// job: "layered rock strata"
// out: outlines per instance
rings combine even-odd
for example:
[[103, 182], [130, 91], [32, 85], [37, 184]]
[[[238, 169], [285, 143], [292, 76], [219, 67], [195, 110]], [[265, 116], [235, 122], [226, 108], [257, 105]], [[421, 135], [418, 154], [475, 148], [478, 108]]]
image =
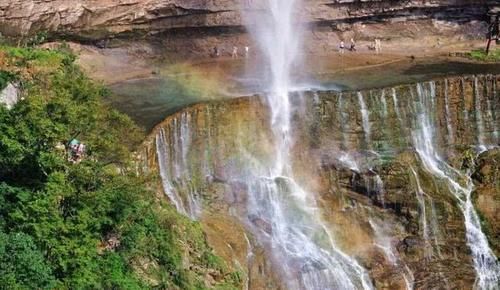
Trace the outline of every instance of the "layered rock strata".
[[[103, 46], [108, 45], [106, 41], [115, 37], [141, 39], [145, 36], [158, 36], [153, 38], [161, 41], [161, 46], [170, 52], [180, 54], [208, 55], [214, 46], [219, 46], [221, 51], [229, 53], [233, 45], [249, 45], [249, 40], [244, 32], [245, 18], [241, 16], [250, 10], [265, 13], [261, 1], [244, 1], [230, 0], [208, 1], [191, 0], [187, 1], [171, 0], [167, 1], [153, 0], [71, 0], [67, 1], [59, 0], [40, 1], [34, 0], [1, 0], [0, 5], [0, 34], [17, 37], [45, 32], [56, 39], [62, 37], [94, 43]], [[372, 40], [376, 37], [386, 40], [397, 39], [408, 41], [411, 37], [418, 36], [422, 39], [427, 36], [439, 36], [443, 39], [447, 37], [484, 38], [488, 19], [486, 15], [489, 10], [498, 6], [498, 2], [489, 0], [459, 1], [442, 0], [436, 1], [382, 1], [378, 0], [362, 1], [335, 1], [303, 0], [303, 8], [296, 17], [312, 28], [305, 45], [309, 51], [315, 53], [327, 52], [333, 49], [341, 39], [348, 41], [352, 36], [357, 40]], [[439, 45], [443, 40], [433, 40], [428, 45]]]

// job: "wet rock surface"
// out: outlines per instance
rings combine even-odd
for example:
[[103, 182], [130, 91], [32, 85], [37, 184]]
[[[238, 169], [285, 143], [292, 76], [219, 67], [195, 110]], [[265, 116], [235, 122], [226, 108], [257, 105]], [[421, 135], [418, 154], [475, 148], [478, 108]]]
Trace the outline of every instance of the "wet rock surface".
[[[295, 180], [308, 192], [317, 196], [321, 215], [337, 245], [366, 268], [377, 289], [405, 289], [410, 282], [417, 289], [432, 289], [441, 288], [470, 289], [475, 282], [475, 272], [470, 249], [465, 237], [464, 217], [446, 181], [430, 173], [415, 146], [419, 144], [414, 134], [420, 130], [419, 105], [427, 106], [433, 121], [433, 142], [443, 160], [465, 172], [468, 157], [474, 158], [477, 145], [488, 147], [498, 144], [499, 116], [495, 115], [500, 104], [497, 93], [500, 77], [492, 74], [441, 79], [429, 82], [355, 92], [305, 92], [294, 95], [292, 163]], [[141, 172], [158, 173], [158, 154], [167, 153], [169, 167], [161, 173], [171, 183], [163, 188], [178, 193], [186, 211], [204, 224], [215, 249], [231, 262], [237, 261], [248, 275], [249, 289], [273, 289], [280, 286], [280, 269], [269, 256], [269, 245], [259, 243], [255, 233], [270, 234], [276, 225], [268, 223], [249, 209], [248, 176], [273, 154], [273, 135], [269, 126], [268, 110], [258, 96], [196, 105], [170, 117], [156, 127], [140, 153]], [[483, 219], [483, 227], [493, 248], [498, 251], [497, 173], [498, 148], [482, 154], [476, 162], [474, 178], [476, 182], [475, 204]], [[321, 267], [313, 262], [297, 261], [297, 271], [320, 271]], [[287, 193], [288, 180], [274, 181]], [[165, 147], [158, 147], [158, 134], [162, 131]], [[195, 200], [201, 211], [192, 210], [190, 200]], [[235, 233], [230, 239], [216, 233]], [[229, 254], [226, 241], [234, 251]], [[367, 108], [363, 114], [361, 100]]]
[[488, 151], [480, 155], [476, 163], [475, 171], [473, 177], [477, 183], [477, 187], [475, 193], [474, 192], [475, 204], [481, 217], [483, 227], [488, 234], [490, 242], [498, 258], [500, 251], [500, 149], [496, 148]]

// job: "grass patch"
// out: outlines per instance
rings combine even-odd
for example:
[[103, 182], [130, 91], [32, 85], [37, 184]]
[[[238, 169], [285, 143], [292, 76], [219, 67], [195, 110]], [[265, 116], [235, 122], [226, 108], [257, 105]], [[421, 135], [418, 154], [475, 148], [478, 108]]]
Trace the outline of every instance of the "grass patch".
[[470, 52], [467, 54], [469, 58], [480, 61], [495, 62], [500, 62], [500, 49], [495, 49], [489, 51], [491, 52], [487, 55], [485, 51], [482, 49], [474, 50]]

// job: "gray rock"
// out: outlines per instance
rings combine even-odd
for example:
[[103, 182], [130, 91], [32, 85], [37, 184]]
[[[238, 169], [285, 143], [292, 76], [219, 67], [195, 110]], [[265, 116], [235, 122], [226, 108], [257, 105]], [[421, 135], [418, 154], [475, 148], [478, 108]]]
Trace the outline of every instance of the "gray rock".
[[0, 104], [6, 105], [7, 109], [11, 109], [20, 99], [20, 95], [19, 90], [15, 84], [11, 83], [9, 83], [0, 93]]

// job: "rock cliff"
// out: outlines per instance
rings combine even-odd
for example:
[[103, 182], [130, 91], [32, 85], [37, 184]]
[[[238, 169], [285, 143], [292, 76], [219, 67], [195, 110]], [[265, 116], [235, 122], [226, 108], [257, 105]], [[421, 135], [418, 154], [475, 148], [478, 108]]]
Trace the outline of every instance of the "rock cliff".
[[[264, 12], [262, 1], [214, 0], [209, 1], [191, 0], [103, 0], [0, 0], [0, 32], [7, 36], [16, 37], [45, 32], [55, 38], [62, 37], [84, 41], [95, 41], [119, 37], [126, 38], [158, 35], [171, 52], [205, 54], [215, 45], [228, 46], [245, 43], [242, 12], [250, 10]], [[433, 35], [451, 36], [457, 33], [471, 37], [484, 37], [487, 10], [499, 5], [495, 0], [418, 0], [398, 1], [376, 0], [363, 1], [351, 0], [304, 0], [301, 18], [311, 29], [312, 33], [307, 41], [309, 50], [313, 52], [328, 50], [328, 43], [352, 37], [359, 39], [369, 39], [377, 36], [386, 39]]]
[[[498, 106], [497, 89], [500, 79], [497, 75], [446, 78], [429, 82], [355, 92], [305, 92], [294, 97], [292, 163], [295, 180], [309, 192], [316, 192], [323, 217], [339, 247], [348, 254], [356, 258], [368, 271], [377, 289], [404, 289], [412, 280], [416, 289], [471, 289], [475, 279], [474, 262], [466, 237], [467, 230], [459, 203], [460, 195], [455, 196], [446, 178], [432, 174], [422, 154], [422, 142], [429, 141], [446, 163], [460, 171], [459, 183], [473, 182], [465, 176], [468, 169], [476, 172], [472, 175], [476, 183], [475, 201], [492, 249], [498, 251], [498, 216], [494, 203], [497, 199], [498, 149], [484, 153], [475, 161], [474, 144], [498, 144]], [[266, 106], [256, 97], [195, 105], [169, 117], [155, 129], [147, 140], [140, 156], [141, 170], [161, 175], [163, 184], [158, 185], [181, 210], [201, 221], [216, 252], [246, 269], [249, 289], [276, 289], [280, 284], [276, 276], [280, 267], [273, 263], [265, 243], [259, 242], [259, 232], [271, 234], [277, 226], [252, 213], [251, 190], [246, 182], [254, 167], [273, 159], [273, 135]], [[421, 138], [424, 114], [432, 125], [433, 137]], [[297, 268], [303, 270], [308, 261], [297, 260]], [[292, 199], [287, 197], [291, 208], [295, 208]], [[233, 235], [219, 235], [223, 231]]]

